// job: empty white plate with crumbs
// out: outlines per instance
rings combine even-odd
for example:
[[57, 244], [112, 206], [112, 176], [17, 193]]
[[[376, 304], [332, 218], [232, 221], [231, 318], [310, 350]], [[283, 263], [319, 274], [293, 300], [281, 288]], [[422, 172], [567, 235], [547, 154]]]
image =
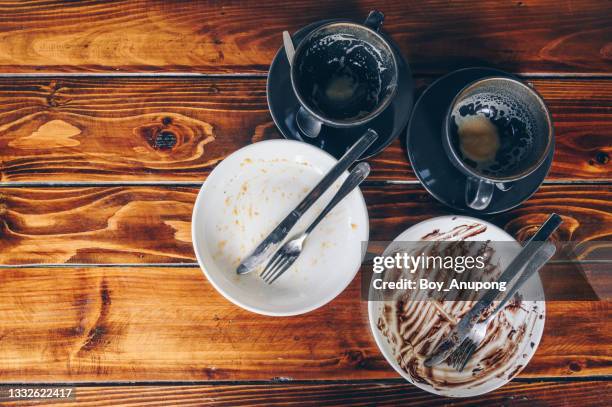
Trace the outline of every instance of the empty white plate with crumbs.
[[[195, 253], [201, 268], [212, 285], [228, 300], [247, 310], [265, 315], [282, 316], [296, 315], [313, 310], [329, 302], [344, 290], [358, 272], [363, 258], [362, 243], [368, 240], [369, 230], [367, 209], [361, 191], [357, 189], [348, 195], [319, 225], [306, 240], [302, 254], [290, 269], [270, 286], [259, 277], [261, 269], [245, 275], [238, 275], [235, 268], [295, 207], [333, 166], [337, 160], [324, 151], [304, 143], [288, 140], [267, 140], [250, 145], [231, 154], [216, 167], [205, 181], [197, 197], [192, 218], [192, 235]], [[330, 200], [348, 174], [346, 173], [317, 201], [290, 232], [287, 239], [304, 230]]]

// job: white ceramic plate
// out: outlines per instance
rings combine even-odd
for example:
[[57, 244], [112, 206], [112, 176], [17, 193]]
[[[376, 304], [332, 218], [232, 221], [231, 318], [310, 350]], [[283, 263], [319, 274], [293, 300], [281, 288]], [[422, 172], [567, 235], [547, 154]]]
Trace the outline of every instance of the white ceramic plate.
[[[367, 241], [369, 232], [367, 209], [361, 192], [355, 189], [319, 224], [306, 241], [302, 254], [290, 269], [270, 286], [259, 277], [259, 271], [240, 276], [235, 271], [240, 261], [249, 254], [306, 195], [337, 161], [332, 156], [317, 148], [301, 142], [286, 140], [270, 140], [252, 144], [233, 153], [217, 166], [206, 180], [200, 191], [195, 204], [192, 221], [192, 238], [197, 259], [208, 280], [222, 295], [235, 304], [256, 313], [277, 316], [296, 315], [316, 309], [330, 301], [346, 288], [359, 269], [362, 259], [362, 242]], [[341, 178], [307, 213], [290, 232], [289, 237], [303, 230], [323, 208], [349, 173], [345, 173]]]
[[[435, 346], [425, 344], [433, 339], [424, 335], [420, 336], [418, 332], [433, 332], [438, 340], [445, 336], [445, 329], [452, 327], [452, 323], [445, 322], [439, 311], [430, 300], [409, 305], [407, 322], [400, 324], [385, 324], [384, 329], [390, 327], [393, 332], [399, 332], [402, 338], [416, 338], [403, 351], [395, 344], [379, 328], [379, 319], [383, 314], [385, 305], [392, 304], [381, 301], [370, 301], [368, 305], [370, 325], [375, 340], [385, 358], [401, 376], [418, 387], [434, 394], [451, 397], [470, 397], [489, 392], [498, 388], [512, 379], [524, 368], [535, 353], [543, 332], [545, 319], [545, 307], [543, 287], [537, 274], [518, 292], [532, 301], [522, 300], [520, 308], [510, 311], [507, 307], [500, 312], [503, 323], [499, 323], [500, 329], [499, 337], [491, 335], [491, 325], [488, 333], [489, 337], [493, 337], [489, 344], [478, 349], [468, 363], [463, 372], [459, 373], [445, 363], [435, 366], [429, 373], [423, 365], [424, 360]], [[422, 222], [406, 230], [396, 238], [395, 242], [407, 242], [416, 241], [436, 230], [443, 232], [449, 231], [458, 226], [477, 223], [486, 226], [486, 231], [479, 235], [465, 239], [474, 241], [511, 242], [510, 250], [503, 250], [504, 254], [498, 257], [502, 266], [507, 266], [514, 256], [520, 249], [520, 245], [507, 233], [494, 225], [478, 219], [462, 216], [444, 216]], [[501, 348], [510, 350], [504, 354], [508, 355], [503, 361], [492, 365], [494, 368], [478, 370], [487, 364], [482, 360]], [[446, 311], [458, 306], [445, 302], [443, 306]], [[472, 305], [465, 301], [462, 310], [467, 311]], [[400, 360], [411, 369], [403, 369], [400, 365]], [[508, 335], [519, 339], [515, 341], [508, 340]], [[517, 331], [511, 334], [512, 328]]]

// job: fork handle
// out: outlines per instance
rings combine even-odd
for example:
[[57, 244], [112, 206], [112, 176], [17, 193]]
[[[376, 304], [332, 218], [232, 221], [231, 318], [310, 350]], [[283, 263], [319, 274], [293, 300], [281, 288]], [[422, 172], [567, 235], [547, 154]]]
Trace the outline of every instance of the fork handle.
[[312, 232], [316, 227], [337, 204], [339, 203], [369, 175], [370, 167], [366, 162], [361, 162], [352, 169], [349, 175], [339, 189], [330, 202], [326, 206], [312, 223], [308, 227], [304, 233], [306, 235]]

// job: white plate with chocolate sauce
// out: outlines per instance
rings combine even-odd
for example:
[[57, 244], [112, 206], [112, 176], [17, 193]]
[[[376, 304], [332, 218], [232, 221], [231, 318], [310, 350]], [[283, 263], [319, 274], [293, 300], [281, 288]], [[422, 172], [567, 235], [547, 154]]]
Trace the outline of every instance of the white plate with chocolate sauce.
[[[352, 280], [360, 267], [363, 256], [362, 243], [368, 240], [369, 229], [367, 209], [361, 191], [357, 188], [333, 209], [309, 236], [297, 261], [272, 285], [265, 283], [259, 276], [262, 268], [246, 275], [237, 275], [236, 269], [240, 262], [282, 221], [337, 162], [330, 154], [308, 144], [287, 140], [268, 140], [249, 145], [233, 153], [223, 160], [206, 179], [195, 202], [192, 223], [192, 238], [197, 259], [206, 277], [216, 290], [233, 303], [252, 312], [274, 316], [298, 315], [315, 309], [334, 299]], [[349, 173], [345, 173], [302, 217], [289, 234], [287, 239], [306, 228], [330, 200]]]
[[[462, 316], [470, 310], [474, 301], [444, 301], [440, 300], [410, 301], [410, 297], [418, 293], [407, 291], [393, 300], [381, 301], [370, 301], [368, 305], [370, 325], [375, 341], [389, 364], [409, 382], [426, 391], [446, 397], [470, 397], [492, 391], [506, 384], [524, 368], [535, 353], [544, 330], [545, 316], [544, 292], [537, 273], [518, 293], [489, 325], [486, 338], [468, 362], [463, 371], [459, 372], [445, 362], [431, 368], [425, 367], [424, 362]], [[427, 240], [456, 241], [482, 245], [488, 242], [503, 242], [504, 250], [494, 251], [488, 263], [500, 274], [522, 247], [510, 235], [496, 226], [478, 219], [462, 216], [444, 216], [425, 221], [411, 227], [398, 236], [393, 242], [411, 242]], [[394, 253], [389, 247], [385, 254]]]

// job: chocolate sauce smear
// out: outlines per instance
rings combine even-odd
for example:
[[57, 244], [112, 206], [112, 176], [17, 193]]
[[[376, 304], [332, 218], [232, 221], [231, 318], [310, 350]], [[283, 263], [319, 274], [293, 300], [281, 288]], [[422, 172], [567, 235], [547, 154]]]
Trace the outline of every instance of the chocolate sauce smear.
[[[523, 306], [521, 298], [516, 298], [505, 307], [490, 324], [484, 341], [474, 354], [462, 372], [458, 372], [446, 363], [430, 368], [425, 367], [424, 362], [432, 351], [442, 342], [452, 329], [471, 308], [474, 304], [474, 300], [460, 301], [449, 301], [439, 300], [419, 301], [419, 291], [407, 290], [392, 301], [386, 301], [379, 316], [377, 326], [390, 345], [398, 364], [409, 376], [415, 382], [430, 386], [439, 391], [477, 387], [492, 380], [508, 379], [518, 374], [524, 365], [525, 349], [532, 349], [529, 344], [538, 318], [544, 313], [544, 309], [535, 302], [529, 302], [529, 306]], [[478, 223], [460, 225], [448, 231], [435, 230], [420, 239], [428, 241], [458, 241], [453, 250], [475, 250], [469, 245], [476, 243], [483, 245], [479, 250], [489, 250], [488, 242], [466, 242], [468, 238], [481, 234], [486, 231], [486, 226]], [[498, 275], [502, 272], [490, 255], [488, 261], [486, 272]], [[418, 277], [428, 270], [424, 270], [415, 272], [413, 279]]]

